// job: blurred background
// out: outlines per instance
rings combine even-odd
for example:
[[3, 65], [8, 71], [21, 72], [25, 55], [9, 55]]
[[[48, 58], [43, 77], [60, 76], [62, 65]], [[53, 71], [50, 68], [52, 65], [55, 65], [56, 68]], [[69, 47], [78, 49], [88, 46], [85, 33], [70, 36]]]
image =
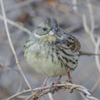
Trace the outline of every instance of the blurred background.
[[[44, 18], [49, 17], [53, 17], [57, 20], [60, 27], [66, 30], [71, 34], [76, 37], [77, 37], [81, 44], [81, 50], [84, 51], [92, 53], [99, 53], [100, 55], [100, 48], [99, 50], [100, 44], [100, 0], [3, 0], [4, 4], [4, 6], [7, 18], [9, 19], [8, 22], [9, 29], [13, 45], [17, 54], [18, 59], [21, 67], [28, 81], [32, 87], [40, 87], [44, 81], [45, 80], [45, 76], [34, 71], [26, 62], [24, 58], [23, 51], [23, 47], [27, 38], [30, 37], [28, 33], [32, 32], [39, 22], [41, 22]], [[5, 99], [9, 97], [22, 90], [24, 90], [28, 89], [28, 87], [19, 70], [16, 64], [15, 58], [11, 50], [6, 33], [2, 15], [2, 10], [0, 4], [0, 100]], [[78, 66], [75, 71], [71, 73], [71, 76], [73, 80], [73, 83], [76, 84], [84, 86], [89, 89], [92, 93], [92, 95], [99, 99], [100, 100], [100, 65], [100, 61], [98, 57], [92, 56], [81, 56], [79, 62]], [[53, 96], [54, 100], [83, 100], [79, 93], [74, 90], [71, 94], [69, 90], [64, 90], [66, 91], [60, 91], [53, 94]], [[48, 95], [44, 96], [46, 97], [42, 97], [38, 100], [49, 100]], [[67, 76], [63, 76], [62, 80], [60, 81], [64, 81], [67, 80]], [[24, 29], [20, 29], [21, 26], [25, 27], [25, 28], [30, 31], [26, 32]], [[15, 25], [10, 22], [10, 20], [18, 24], [19, 28]], [[20, 98], [19, 98], [15, 98], [12, 100], [24, 100]], [[56, 79], [57, 78], [50, 78], [50, 82]]]

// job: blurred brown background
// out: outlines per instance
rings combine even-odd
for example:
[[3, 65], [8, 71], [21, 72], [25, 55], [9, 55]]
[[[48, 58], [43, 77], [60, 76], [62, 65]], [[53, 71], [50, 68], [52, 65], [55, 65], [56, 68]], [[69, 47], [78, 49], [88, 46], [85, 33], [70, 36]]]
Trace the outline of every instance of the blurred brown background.
[[[38, 23], [42, 21], [44, 18], [48, 17], [52, 17], [56, 18], [58, 22], [60, 27], [64, 29], [67, 29], [68, 32], [78, 38], [81, 44], [81, 50], [89, 52], [94, 53], [95, 49], [95, 45], [94, 45], [90, 35], [85, 31], [83, 26], [82, 15], [85, 14], [87, 21], [88, 28], [91, 29], [91, 17], [89, 12], [88, 5], [89, 3], [92, 7], [93, 15], [95, 24], [94, 29], [94, 35], [98, 37], [100, 37], [100, 1], [98, 0], [78, 0], [77, 1], [75, 5], [74, 2], [75, 0], [55, 0], [57, 1], [49, 0], [3, 0], [7, 17], [9, 19], [17, 23], [22, 26], [26, 27], [28, 30], [33, 31], [34, 27], [36, 27]], [[1, 19], [1, 16], [0, 19], [0, 100], [5, 99], [16, 93], [19, 89], [24, 90], [28, 89], [28, 87], [20, 73], [16, 64], [16, 62], [13, 54], [10, 47], [6, 33], [4, 23]], [[23, 55], [23, 46], [25, 42], [29, 35], [25, 32], [24, 31], [17, 28], [13, 25], [8, 24], [11, 37], [12, 41], [13, 44], [19, 60], [19, 64], [20, 64], [23, 71], [31, 86], [33, 87], [37, 87], [41, 86], [45, 78], [45, 76], [38, 73], [31, 68], [26, 62]], [[81, 56], [79, 62], [77, 69], [73, 72], [71, 74], [74, 84], [77, 84], [82, 85], [91, 90], [99, 79], [100, 77], [100, 73], [98, 69], [96, 64], [95, 57], [93, 56]], [[64, 90], [66, 91], [62, 91], [56, 92], [53, 96], [54, 100], [83, 100], [79, 93], [78, 92], [74, 90], [73, 94], [72, 92], [71, 94], [69, 90]], [[100, 86], [98, 83], [98, 85], [93, 92], [93, 96], [94, 96], [99, 99], [100, 99]], [[49, 100], [48, 95], [46, 95], [46, 96], [39, 99], [40, 100]], [[67, 76], [63, 76], [62, 81], [63, 81], [67, 80]], [[0, 7], [0, 15], [2, 15], [1, 5]], [[16, 100], [22, 100], [24, 99], [18, 98], [13, 99]], [[50, 78], [50, 81], [57, 79], [55, 78]], [[58, 1], [60, 2], [55, 2]]]

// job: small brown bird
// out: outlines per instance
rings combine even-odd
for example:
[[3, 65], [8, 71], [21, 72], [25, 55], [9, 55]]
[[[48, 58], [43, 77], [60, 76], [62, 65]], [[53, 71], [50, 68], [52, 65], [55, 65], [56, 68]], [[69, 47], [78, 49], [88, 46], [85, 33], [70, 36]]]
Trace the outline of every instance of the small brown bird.
[[58, 26], [56, 19], [52, 18], [46, 18], [35, 28], [33, 32], [30, 36], [26, 42], [26, 44], [24, 46], [24, 55], [26, 60], [31, 67], [38, 72], [43, 74], [47, 76], [47, 77], [43, 85], [44, 86], [45, 86], [49, 77], [55, 77], [59, 76], [58, 81], [57, 79], [56, 83], [59, 83], [61, 76], [66, 75], [68, 75], [69, 81], [72, 82], [70, 75], [70, 71], [74, 71], [78, 64], [78, 62], [80, 55], [93, 55], [95, 54], [82, 52], [80, 50], [81, 46], [79, 41], [78, 40], [78, 39], [73, 36], [69, 34], [63, 29]]

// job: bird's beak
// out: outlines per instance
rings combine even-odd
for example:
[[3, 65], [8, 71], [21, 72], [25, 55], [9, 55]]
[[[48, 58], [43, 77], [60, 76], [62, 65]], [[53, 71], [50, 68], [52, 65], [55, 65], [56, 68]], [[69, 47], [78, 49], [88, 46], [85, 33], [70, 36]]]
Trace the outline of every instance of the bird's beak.
[[53, 36], [57, 33], [56, 32], [55, 29], [53, 29], [48, 33]]

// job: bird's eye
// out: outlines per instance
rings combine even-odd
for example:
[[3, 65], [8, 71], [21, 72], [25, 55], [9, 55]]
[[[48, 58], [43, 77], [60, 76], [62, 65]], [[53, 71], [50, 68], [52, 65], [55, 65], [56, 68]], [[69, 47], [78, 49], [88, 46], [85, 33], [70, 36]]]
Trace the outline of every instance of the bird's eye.
[[45, 27], [44, 26], [43, 31], [46, 31], [48, 29]]

